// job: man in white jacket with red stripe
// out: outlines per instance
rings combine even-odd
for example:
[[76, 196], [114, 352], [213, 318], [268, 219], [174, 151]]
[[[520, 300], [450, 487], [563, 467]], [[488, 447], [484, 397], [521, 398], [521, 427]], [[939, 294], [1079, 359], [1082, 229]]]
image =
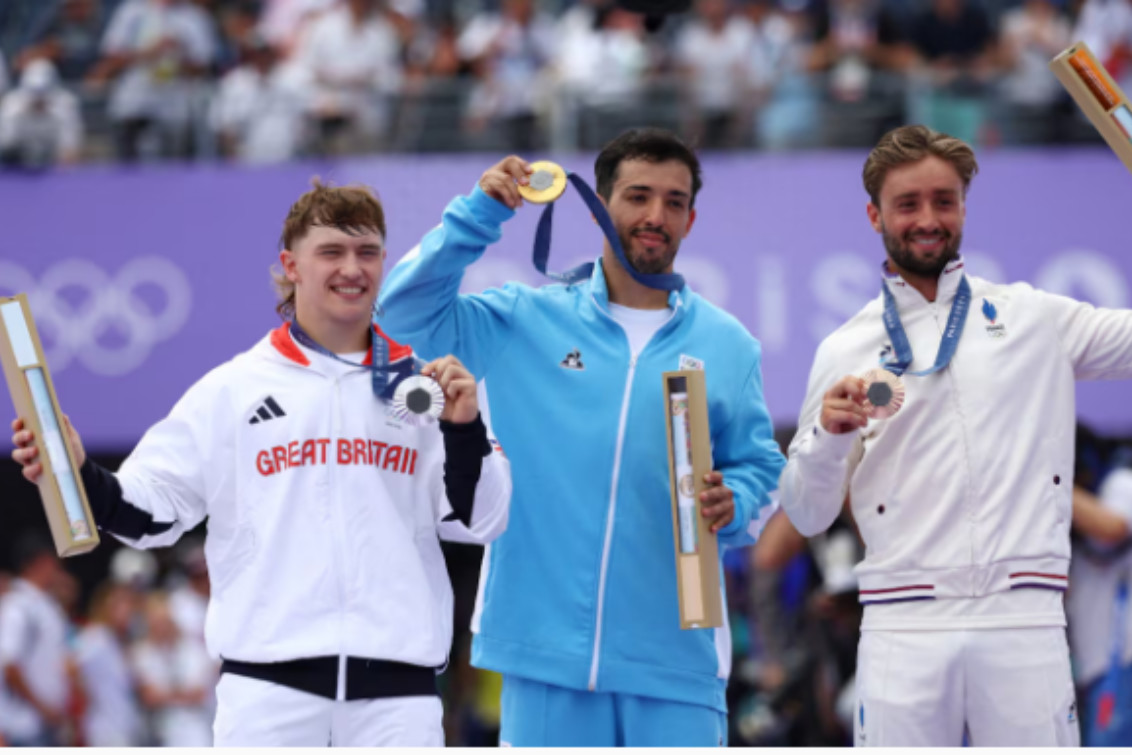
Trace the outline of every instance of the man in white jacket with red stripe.
[[[150, 429], [116, 475], [84, 460], [81, 471], [98, 527], [139, 548], [166, 546], [208, 517], [206, 552], [212, 588], [205, 635], [211, 653], [223, 659], [214, 732], [216, 745], [295, 746], [427, 746], [444, 744], [436, 675], [446, 663], [452, 635], [452, 592], [438, 538], [480, 543], [495, 539], [506, 527], [511, 484], [507, 460], [493, 446], [478, 411], [475, 380], [453, 356], [423, 366], [447, 398], [439, 423], [408, 422], [378, 388], [415, 357], [371, 325], [371, 312], [383, 274], [385, 226], [382, 206], [367, 189], [317, 185], [294, 204], [284, 225], [279, 311], [288, 321], [249, 350], [209, 373], [188, 391], [166, 418]], [[41, 472], [34, 437], [16, 420], [13, 457], [33, 481]], [[77, 460], [85, 459], [77, 433], [69, 430]]]
[[[801, 534], [811, 536], [829, 527], [848, 499], [868, 552], [857, 569], [864, 612], [857, 674], [856, 744], [876, 746], [960, 746], [966, 733], [975, 746], [1077, 746], [1079, 737], [1062, 602], [1069, 568], [1076, 380], [1132, 378], [1132, 311], [1101, 309], [1022, 284], [1000, 285], [967, 275], [959, 251], [965, 215], [965, 193], [978, 165], [968, 144], [917, 125], [887, 133], [870, 155], [864, 170], [870, 223], [883, 238], [887, 253], [880, 296], [820, 344], [781, 486], [781, 504]], [[896, 413], [881, 420], [869, 395], [883, 403], [885, 390], [870, 395], [862, 374], [878, 369], [904, 376], [887, 409]]]

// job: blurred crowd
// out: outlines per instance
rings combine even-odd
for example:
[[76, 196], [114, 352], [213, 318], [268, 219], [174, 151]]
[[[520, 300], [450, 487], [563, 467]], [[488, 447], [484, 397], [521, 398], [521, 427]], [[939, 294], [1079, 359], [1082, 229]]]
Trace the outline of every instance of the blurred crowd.
[[0, 8], [0, 150], [5, 164], [28, 167], [81, 160], [230, 159], [253, 162], [380, 151], [593, 149], [629, 124], [673, 127], [702, 148], [780, 149], [868, 145], [895, 123], [922, 122], [976, 144], [1029, 144], [1096, 139], [1046, 67], [1050, 57], [1082, 38], [1126, 88], [1132, 83], [1132, 0], [696, 0], [692, 11], [672, 17], [657, 30], [609, 0], [5, 0]]
[[204, 621], [209, 592], [207, 570], [200, 541], [187, 541], [165, 555], [167, 568], [151, 553], [120, 548], [111, 560], [109, 574], [88, 597], [81, 595], [80, 582], [62, 565], [47, 534], [30, 530], [19, 539], [11, 555], [12, 573], [0, 573], [0, 741], [12, 746], [210, 746], [218, 662], [208, 656], [204, 643]]
[[[209, 586], [201, 541], [195, 532], [172, 549], [136, 552], [108, 541], [99, 548], [113, 550], [104, 577], [83, 572], [84, 589], [75, 578], [78, 561], [59, 562], [43, 530], [27, 530], [0, 564], [0, 740], [10, 744], [133, 745], [207, 745], [210, 741], [218, 663], [204, 650], [203, 631]], [[864, 553], [847, 506], [844, 515], [826, 534], [808, 540], [800, 536], [783, 514], [775, 515], [755, 547], [727, 552], [725, 564], [733, 654], [729, 691], [729, 744], [749, 746], [850, 746], [855, 705], [854, 682], [861, 613], [853, 569]], [[1073, 519], [1073, 563], [1066, 605], [1083, 741], [1091, 745], [1132, 746], [1132, 627], [1125, 604], [1132, 575], [1132, 443], [1102, 438], [1079, 427]], [[498, 743], [500, 676], [469, 666], [470, 628], [482, 552], [478, 547], [445, 543], [444, 550], [454, 589], [455, 634], [449, 665], [440, 678], [448, 745], [494, 746]], [[35, 489], [27, 485], [28, 505], [34, 505]], [[779, 439], [787, 442], [793, 433], [784, 428]]]

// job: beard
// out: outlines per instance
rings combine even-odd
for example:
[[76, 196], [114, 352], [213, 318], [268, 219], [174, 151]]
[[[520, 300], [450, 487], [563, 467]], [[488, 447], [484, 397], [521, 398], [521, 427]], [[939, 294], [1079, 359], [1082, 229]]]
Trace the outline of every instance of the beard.
[[[644, 227], [630, 231], [619, 231], [618, 235], [627, 260], [632, 268], [642, 274], [660, 274], [665, 273], [672, 268], [674, 260], [679, 248], [679, 242], [673, 243], [671, 236], [666, 232], [658, 228]], [[656, 257], [651, 257], [649, 252], [634, 249], [632, 242], [634, 237], [638, 231], [647, 232], [660, 235], [664, 238], [665, 246], [659, 250]]]
[[947, 231], [941, 231], [944, 245], [938, 256], [926, 258], [920, 257], [913, 249], [915, 243], [913, 235], [907, 234], [900, 240], [884, 229], [882, 234], [884, 246], [891, 261], [902, 270], [920, 277], [937, 279], [950, 262], [958, 259], [962, 238], [962, 233], [953, 235]]

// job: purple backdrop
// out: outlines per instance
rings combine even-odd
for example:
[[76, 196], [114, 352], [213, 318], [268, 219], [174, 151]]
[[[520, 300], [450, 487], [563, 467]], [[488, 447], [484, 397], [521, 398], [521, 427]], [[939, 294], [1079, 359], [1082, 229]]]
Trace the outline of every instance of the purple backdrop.
[[[251, 169], [219, 167], [90, 168], [40, 177], [0, 176], [0, 293], [30, 292], [61, 402], [91, 448], [128, 448], [207, 370], [246, 348], [277, 324], [267, 269], [277, 258], [277, 241], [285, 211], [315, 174], [339, 183], [362, 182], [375, 186], [386, 204], [391, 262], [403, 255], [434, 224], [451, 196], [469, 190], [495, 156], [426, 157], [412, 156]], [[714, 155], [704, 158], [705, 187], [698, 201], [700, 215], [676, 265], [698, 291], [738, 316], [764, 344], [767, 399], [777, 423], [795, 422], [817, 341], [877, 293], [882, 249], [866, 220], [860, 174], [864, 153], [842, 152], [782, 156]], [[965, 252], [974, 273], [998, 280], [1023, 280], [1105, 306], [1128, 307], [1132, 301], [1132, 258], [1121, 218], [1132, 204], [1132, 178], [1108, 151], [1099, 150], [986, 152], [969, 198]], [[528, 260], [538, 211], [528, 207], [507, 227], [504, 240], [469, 271], [464, 290], [478, 290], [511, 279], [540, 283]], [[601, 236], [572, 192], [557, 211], [551, 267], [561, 269], [597, 255]], [[1081, 416], [1105, 432], [1132, 432], [1129, 385], [1083, 384], [1079, 390]], [[591, 160], [569, 156], [562, 164], [590, 179]]]

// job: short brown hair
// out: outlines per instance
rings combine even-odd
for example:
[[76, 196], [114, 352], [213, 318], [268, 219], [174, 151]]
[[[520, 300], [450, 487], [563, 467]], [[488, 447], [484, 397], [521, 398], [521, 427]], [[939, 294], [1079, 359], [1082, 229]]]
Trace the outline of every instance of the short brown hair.
[[625, 161], [642, 160], [655, 164], [674, 160], [682, 162], [688, 167], [692, 178], [691, 196], [689, 206], [694, 206], [695, 198], [702, 186], [701, 165], [695, 153], [675, 134], [665, 129], [651, 127], [628, 129], [603, 147], [595, 161], [596, 192], [608, 202], [621, 165]]
[[[315, 226], [334, 227], [352, 236], [371, 231], [378, 231], [384, 242], [386, 235], [384, 211], [381, 202], [370, 187], [359, 185], [336, 187], [324, 183], [317, 177], [312, 180], [312, 188], [301, 196], [291, 207], [285, 220], [280, 240], [281, 248], [289, 250]], [[276, 310], [283, 319], [291, 320], [295, 311], [295, 286], [282, 271], [273, 265], [271, 272], [272, 280], [279, 297]]]
[[923, 125], [908, 125], [891, 130], [883, 136], [867, 158], [863, 172], [864, 186], [873, 204], [879, 207], [881, 189], [889, 171], [902, 165], [917, 162], [929, 156], [935, 156], [951, 164], [956, 170], [962, 182], [964, 196], [978, 167], [972, 148], [961, 140], [933, 130]]

